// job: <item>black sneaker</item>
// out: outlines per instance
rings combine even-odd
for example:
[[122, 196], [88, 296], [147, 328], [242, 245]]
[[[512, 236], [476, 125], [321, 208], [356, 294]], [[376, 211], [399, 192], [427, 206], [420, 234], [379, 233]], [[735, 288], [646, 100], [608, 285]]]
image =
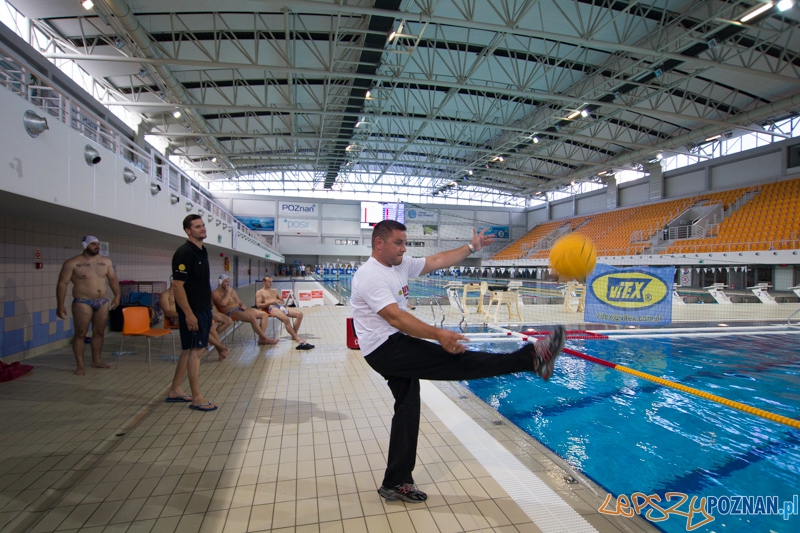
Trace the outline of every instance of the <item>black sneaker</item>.
[[378, 490], [379, 495], [383, 497], [387, 501], [396, 501], [400, 500], [411, 503], [421, 503], [427, 499], [427, 494], [417, 489], [415, 485], [410, 483], [405, 483], [392, 488], [388, 488], [381, 486]]
[[547, 381], [553, 373], [555, 361], [560, 354], [565, 344], [565, 329], [561, 326], [554, 326], [553, 331], [546, 337], [536, 342], [533, 350], [534, 360], [534, 372]]

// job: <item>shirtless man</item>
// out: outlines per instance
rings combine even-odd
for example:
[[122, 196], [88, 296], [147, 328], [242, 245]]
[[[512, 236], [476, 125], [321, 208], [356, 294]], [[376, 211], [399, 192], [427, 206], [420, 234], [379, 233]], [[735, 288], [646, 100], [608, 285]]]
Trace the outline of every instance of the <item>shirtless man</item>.
[[230, 281], [229, 276], [222, 274], [219, 279], [219, 287], [212, 292], [212, 300], [217, 309], [222, 313], [235, 320], [249, 323], [256, 334], [259, 338], [258, 345], [277, 344], [278, 340], [270, 338], [265, 334], [268, 317], [267, 313], [257, 309], [249, 308], [242, 303], [235, 291], [230, 286]]
[[[286, 331], [288, 332], [293, 340], [299, 343], [296, 348], [299, 350], [309, 350], [314, 348], [314, 345], [308, 343], [297, 334], [303, 318], [303, 313], [295, 308], [289, 309], [285, 306], [285, 302], [280, 296], [277, 289], [272, 288], [272, 278], [266, 275], [263, 279], [263, 288], [257, 291], [256, 296], [256, 304], [258, 308], [265, 311], [279, 320], [284, 323]], [[290, 318], [294, 318], [293, 322]]]
[[[104, 341], [104, 333], [109, 310], [116, 308], [120, 302], [120, 286], [109, 257], [100, 256], [100, 240], [93, 236], [85, 236], [82, 242], [84, 250], [82, 254], [67, 260], [63, 265], [59, 276], [56, 289], [57, 307], [57, 316], [62, 319], [67, 319], [67, 312], [64, 303], [69, 282], [73, 282], [72, 297], [72, 311], [74, 326], [74, 334], [72, 340], [72, 347], [77, 365], [76, 375], [85, 375], [84, 354], [85, 340], [91, 323], [93, 333], [91, 338], [92, 368], [111, 368], [111, 364], [106, 364], [101, 361], [101, 353]], [[106, 281], [113, 292], [113, 300], [109, 303]]]
[[[215, 347], [218, 351], [220, 361], [224, 360], [227, 356], [230, 350], [221, 342], [220, 334], [226, 327], [232, 323], [232, 319], [219, 313], [213, 312], [212, 317], [213, 324], [209, 331], [209, 344]], [[179, 319], [176, 306], [172, 284], [170, 278], [170, 287], [159, 295], [159, 305], [163, 312], [165, 317], [170, 319], [171, 323], [177, 327]]]

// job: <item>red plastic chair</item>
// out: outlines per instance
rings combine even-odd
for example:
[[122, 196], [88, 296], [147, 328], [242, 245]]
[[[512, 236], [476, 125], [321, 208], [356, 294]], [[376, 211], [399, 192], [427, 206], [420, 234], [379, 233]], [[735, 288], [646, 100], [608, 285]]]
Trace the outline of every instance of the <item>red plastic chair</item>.
[[173, 331], [159, 328], [150, 328], [150, 317], [148, 307], [136, 306], [134, 307], [126, 307], [122, 309], [123, 319], [123, 327], [120, 348], [118, 353], [117, 368], [119, 364], [119, 360], [122, 354], [122, 349], [125, 337], [142, 336], [147, 337], [147, 353], [148, 371], [151, 371], [151, 338], [156, 337], [162, 337], [162, 343], [164, 336], [169, 335], [172, 337], [173, 359], [175, 359], [175, 349]]

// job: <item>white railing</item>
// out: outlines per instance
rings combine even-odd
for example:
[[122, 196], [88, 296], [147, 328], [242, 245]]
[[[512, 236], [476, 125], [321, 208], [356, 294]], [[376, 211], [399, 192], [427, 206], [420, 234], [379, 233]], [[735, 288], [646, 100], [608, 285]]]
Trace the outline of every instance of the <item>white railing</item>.
[[199, 185], [179, 168], [161, 155], [141, 147], [55, 87], [40, 79], [37, 74], [29, 71], [5, 50], [0, 49], [0, 85], [22, 97], [51, 117], [55, 118], [137, 168], [169, 190], [183, 196], [200, 208], [232, 227], [236, 228], [237, 236], [266, 250], [281, 255], [278, 251], [264, 243], [263, 237], [250, 230], [207, 196]]

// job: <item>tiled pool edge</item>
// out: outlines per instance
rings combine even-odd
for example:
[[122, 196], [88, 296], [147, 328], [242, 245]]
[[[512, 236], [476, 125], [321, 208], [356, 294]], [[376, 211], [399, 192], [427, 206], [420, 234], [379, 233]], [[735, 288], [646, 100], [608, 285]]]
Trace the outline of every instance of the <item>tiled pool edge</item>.
[[[542, 531], [658, 532], [657, 528], [639, 516], [631, 518], [601, 514], [599, 509], [608, 493], [595, 483], [574, 470], [562, 459], [486, 404], [465, 387], [456, 382], [422, 382], [422, 398], [424, 403], [468, 449]], [[524, 482], [522, 492], [518, 492], [520, 478], [527, 475], [536, 477], [528, 488], [540, 488], [550, 491], [561, 500], [568, 510], [549, 498], [547, 503], [565, 511], [554, 524], [551, 517], [544, 517], [539, 513], [545, 508], [532, 505], [530, 490], [526, 492]], [[485, 431], [484, 436], [499, 444], [503, 451], [499, 451], [488, 442], [488, 451], [480, 451], [486, 445], [470, 446], [470, 441], [474, 439], [477, 427]], [[510, 472], [508, 468], [514, 464], [523, 466], [526, 471], [505, 476], [502, 471]], [[509, 461], [510, 465], [501, 465], [494, 469], [492, 463], [504, 455]], [[458, 428], [459, 411], [474, 424], [461, 421], [466, 431]], [[438, 393], [451, 403], [439, 401]], [[570, 476], [577, 482], [567, 481]]]

